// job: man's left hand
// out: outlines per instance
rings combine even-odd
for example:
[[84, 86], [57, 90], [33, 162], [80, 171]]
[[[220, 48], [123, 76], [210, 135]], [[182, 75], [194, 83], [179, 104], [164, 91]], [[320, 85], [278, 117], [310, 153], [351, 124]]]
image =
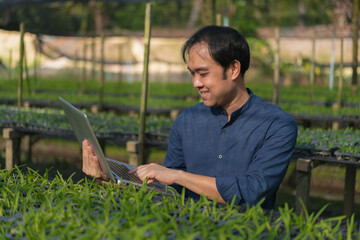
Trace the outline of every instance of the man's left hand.
[[175, 180], [177, 176], [177, 170], [170, 169], [155, 163], [149, 163], [151, 164], [142, 165], [135, 168], [128, 173], [134, 173], [136, 172], [140, 179], [143, 181], [147, 178], [148, 179], [148, 183], [157, 182], [164, 185], [170, 185], [175, 183]]

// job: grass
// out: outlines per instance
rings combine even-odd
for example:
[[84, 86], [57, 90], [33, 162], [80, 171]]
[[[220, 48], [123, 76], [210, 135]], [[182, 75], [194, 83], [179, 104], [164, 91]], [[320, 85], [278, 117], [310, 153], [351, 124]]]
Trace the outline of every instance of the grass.
[[[50, 172], [52, 176], [56, 175], [56, 171], [61, 172], [65, 178], [69, 177], [74, 171], [76, 174], [73, 178], [79, 179], [84, 176], [81, 172], [81, 157], [80, 148], [77, 142], [59, 139], [49, 139], [45, 138], [39, 140], [33, 147], [33, 164], [26, 162], [24, 154], [22, 157], [22, 163], [43, 173], [46, 169], [53, 168]], [[314, 212], [318, 211], [326, 204], [330, 203], [330, 207], [326, 208], [323, 214], [325, 216], [330, 216], [341, 215], [343, 211], [343, 188], [344, 184], [345, 168], [340, 165], [320, 165], [312, 170], [312, 182], [310, 196], [310, 212]], [[295, 204], [295, 190], [296, 186], [295, 165], [295, 161], [292, 161], [286, 176], [278, 192], [276, 207], [283, 207], [287, 204], [293, 208]], [[106, 155], [111, 158], [121, 161], [127, 162], [129, 155], [124, 146], [119, 146], [111, 144], [107, 144], [106, 149]], [[167, 151], [155, 148], [151, 148], [148, 161], [162, 164]], [[356, 186], [355, 205], [354, 209], [357, 214], [360, 214], [360, 203], [359, 186]], [[69, 151], [75, 152], [65, 158], [61, 156], [66, 151], [69, 155]], [[4, 166], [4, 151], [0, 155], [1, 164]], [[360, 182], [360, 168], [357, 172], [356, 183]], [[4, 144], [1, 148], [4, 149]], [[45, 151], [43, 146], [46, 146]]]
[[121, 238], [142, 239], [231, 239], [235, 238], [258, 239], [291, 239], [295, 237], [299, 239], [319, 239], [327, 238], [332, 239], [359, 238], [359, 228], [354, 219], [346, 220], [341, 216], [326, 218], [321, 217], [326, 206], [316, 213], [303, 212], [296, 215], [288, 205], [271, 212], [262, 209], [259, 205], [251, 207], [238, 207], [230, 203], [226, 205], [218, 204], [203, 197], [198, 201], [185, 198], [183, 194], [175, 196], [162, 195], [152, 191], [148, 191], [145, 187], [137, 188], [122, 185], [120, 189], [112, 183], [104, 185], [100, 185], [89, 179], [85, 178], [76, 183], [70, 178], [65, 180], [60, 174], [50, 179], [47, 170], [43, 176], [30, 169], [15, 168], [10, 171], [0, 170], [0, 222], [0, 234], [7, 239], [25, 238], [30, 239], [52, 239], [56, 238], [77, 239], [117, 239]]

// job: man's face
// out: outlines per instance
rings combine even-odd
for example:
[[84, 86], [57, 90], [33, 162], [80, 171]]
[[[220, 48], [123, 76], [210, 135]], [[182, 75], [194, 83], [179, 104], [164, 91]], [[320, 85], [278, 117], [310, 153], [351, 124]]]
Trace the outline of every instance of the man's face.
[[224, 74], [224, 70], [222, 66], [213, 60], [209, 53], [206, 43], [198, 43], [191, 47], [189, 53], [188, 70], [192, 75], [192, 79], [193, 85], [198, 91], [205, 105], [210, 107], [214, 106], [218, 106], [226, 109], [231, 103], [236, 95], [235, 87], [234, 82], [231, 78], [231, 71], [229, 67]]

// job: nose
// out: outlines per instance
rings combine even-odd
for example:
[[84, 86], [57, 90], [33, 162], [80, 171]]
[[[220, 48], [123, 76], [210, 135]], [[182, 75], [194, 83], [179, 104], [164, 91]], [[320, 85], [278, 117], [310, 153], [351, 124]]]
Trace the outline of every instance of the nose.
[[194, 75], [192, 80], [194, 88], [199, 88], [203, 87], [203, 83], [200, 81], [198, 77], [195, 76]]

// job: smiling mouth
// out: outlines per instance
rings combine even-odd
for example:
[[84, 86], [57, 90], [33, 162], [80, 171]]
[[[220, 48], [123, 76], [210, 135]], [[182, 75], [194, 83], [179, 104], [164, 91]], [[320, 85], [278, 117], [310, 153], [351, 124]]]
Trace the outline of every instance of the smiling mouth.
[[208, 92], [206, 91], [199, 91], [199, 93], [202, 99], [205, 100], [207, 98]]

